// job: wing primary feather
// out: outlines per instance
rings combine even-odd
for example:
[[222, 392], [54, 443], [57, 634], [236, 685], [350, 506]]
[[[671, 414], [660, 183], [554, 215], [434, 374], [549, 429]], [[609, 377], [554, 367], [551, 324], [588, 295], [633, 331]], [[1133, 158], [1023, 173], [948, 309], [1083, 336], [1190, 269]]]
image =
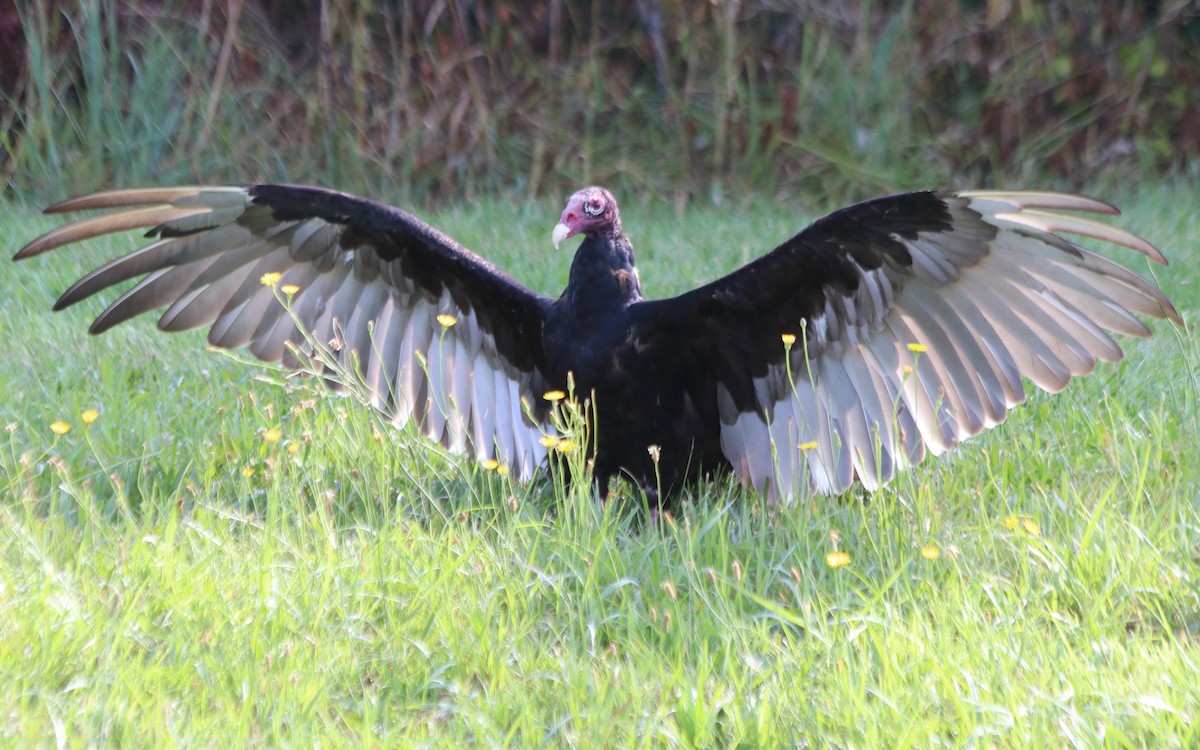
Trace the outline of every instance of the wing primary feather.
[[750, 482], [750, 475], [745, 442], [738, 423], [741, 417], [731, 396], [723, 384], [718, 383], [716, 389], [718, 414], [721, 423], [720, 432], [720, 441], [722, 452], [732, 465], [734, 473], [743, 482]]
[[429, 384], [429, 405], [424, 426], [424, 434], [436, 442], [442, 442], [450, 412], [448, 380], [452, 373], [454, 352], [452, 340], [448, 340], [448, 334], [444, 328], [433, 332], [427, 352], [427, 376]]
[[819, 370], [816, 382], [823, 397], [836, 435], [840, 437], [840, 445], [835, 444], [835, 492], [841, 492], [853, 482], [855, 458], [854, 449], [865, 441], [869, 430], [861, 394], [857, 389], [845, 368], [841, 358], [824, 357], [819, 360]]
[[287, 299], [288, 308], [268, 335], [268, 342], [265, 346], [265, 350], [271, 353], [269, 361], [281, 361], [286, 352], [293, 346], [304, 344], [306, 332], [311, 331], [314, 320], [318, 311], [317, 307], [309, 302], [309, 298], [317, 297], [312, 292], [312, 286], [321, 279], [310, 265], [297, 268], [297, 277], [293, 281], [299, 281], [302, 291]]
[[522, 408], [520, 387], [518, 382], [510, 378], [507, 380], [508, 390], [508, 399], [513, 412], [513, 455], [509, 460], [510, 468], [516, 476], [521, 477], [531, 476], [530, 471], [533, 461], [533, 453], [532, 448], [533, 442], [531, 434], [525, 423], [524, 409]]
[[1135, 250], [1142, 253], [1158, 264], [1167, 265], [1167, 261], [1155, 247], [1141, 237], [1115, 226], [1083, 217], [1067, 215], [1033, 209], [1026, 209], [1018, 212], [993, 214], [996, 219], [1029, 227], [1051, 234], [1060, 232], [1093, 238]]
[[410, 399], [411, 417], [424, 432], [429, 405], [428, 360], [434, 322], [429, 304], [423, 300], [419, 300], [413, 306], [399, 360], [399, 367], [396, 375], [398, 392], [404, 394]]
[[892, 433], [896, 418], [892, 413], [891, 400], [881, 379], [868, 360], [865, 344], [860, 344], [852, 353], [841, 358], [841, 362], [855, 389], [860, 395], [860, 402], [865, 418], [866, 431], [861, 437], [856, 439], [854, 449], [855, 467], [859, 477], [868, 490], [877, 489], [892, 478], [895, 471], [895, 445]]
[[[267, 272], [276, 272], [286, 267], [286, 248], [275, 248], [274, 250], [238, 268], [245, 268], [236, 275], [241, 282], [215, 318], [214, 325], [209, 334], [210, 343], [225, 348], [238, 348], [250, 344], [262, 318], [271, 305], [277, 305], [273, 290], [261, 284], [260, 277]], [[220, 262], [221, 256], [216, 256], [216, 261]], [[204, 277], [203, 272], [196, 277]]]
[[180, 295], [190, 286], [196, 275], [213, 262], [214, 258], [208, 258], [185, 265], [164, 269], [149, 275], [105, 308], [89, 327], [89, 334], [100, 334], [118, 324], [138, 315], [163, 306]]
[[922, 307], [930, 326], [935, 326], [947, 333], [948, 338], [952, 340], [956, 355], [965, 369], [960, 369], [960, 377], [965, 378], [965, 383], [973, 387], [975, 396], [969, 403], [978, 409], [975, 433], [988, 423], [994, 423], [1005, 411], [1003, 389], [997, 367], [979, 341], [981, 334], [971, 326], [970, 319], [978, 317], [978, 309], [966, 304], [956, 310], [949, 304], [951, 299], [962, 299], [956, 295], [938, 294], [931, 297]]
[[1012, 307], [1011, 300], [1016, 298], [1003, 299], [999, 297], [996, 280], [985, 283], [972, 277], [964, 279], [963, 288], [990, 313], [989, 320], [1002, 337], [1006, 348], [1011, 352], [1021, 374], [1032, 380], [1042, 389], [1052, 393], [1061, 391], [1066, 385], [1070, 377], [1070, 370], [1029, 326], [1024, 315]]
[[1046, 296], [1043, 290], [1007, 279], [991, 279], [992, 285], [1008, 299], [1014, 315], [1021, 317], [1033, 331], [1039, 342], [1065, 365], [1070, 375], [1084, 374], [1094, 369], [1095, 361], [1091, 354], [1076, 337], [1066, 330], [1074, 324], [1062, 315], [1054, 301]]
[[493, 372], [483, 351], [479, 349], [473, 358], [471, 384], [471, 417], [472, 441], [475, 457], [480, 460], [495, 459], [496, 411]]
[[331, 334], [325, 330], [321, 322], [326, 318], [325, 314], [331, 296], [340, 285], [344, 277], [333, 271], [325, 273], [318, 273], [309, 285], [301, 290], [293, 300], [293, 313], [300, 322], [303, 329], [316, 342], [327, 344]]
[[1024, 401], [1024, 388], [1019, 371], [1000, 335], [992, 325], [986, 311], [959, 286], [946, 290], [945, 308], [937, 312], [944, 317], [955, 317], [968, 328], [982, 358], [972, 363], [979, 369], [986, 365], [992, 377], [980, 373], [980, 381], [987, 396], [992, 405], [991, 414], [996, 422], [1003, 421], [1004, 415], [1013, 405]]
[[[1106, 202], [1080, 195], [1048, 191], [1005, 191], [969, 190], [956, 193], [961, 197], [972, 199], [972, 206], [978, 201], [1002, 202], [1015, 209], [1033, 208], [1081, 211], [1112, 215], [1117, 215], [1121, 212], [1114, 206]], [[985, 213], [995, 213], [993, 210]]]
[[290, 296], [285, 294], [277, 305], [268, 307], [254, 335], [255, 343], [258, 348], [258, 356], [265, 361], [274, 362], [280, 361], [288, 343], [303, 339], [296, 324], [298, 323], [297, 306], [311, 283], [315, 280], [317, 272], [310, 265], [294, 266], [284, 277], [281, 286], [293, 285], [302, 290]]
[[889, 316], [886, 322], [898, 351], [907, 356], [901, 373], [904, 390], [909, 407], [927, 445], [937, 455], [957, 445], [957, 433], [952, 416], [946, 412], [947, 404], [941, 393], [944, 387], [934, 364], [934, 358], [926, 356], [914, 356], [906, 350], [907, 344], [918, 340], [903, 320], [894, 316]]
[[927, 349], [918, 356], [923, 361], [927, 359], [936, 371], [940, 385], [938, 396], [942, 399], [954, 421], [956, 433], [961, 433], [964, 427], [972, 435], [982, 429], [985, 417], [981, 394], [976, 386], [977, 380], [969, 370], [959, 346], [967, 346], [953, 335], [953, 330], [942, 327], [930, 315], [928, 310], [922, 305], [912, 305], [907, 308], [903, 318], [915, 337], [914, 341], [924, 345]]
[[519, 416], [514, 418], [514, 406], [511, 402], [508, 377], [500, 370], [496, 368], [493, 372], [494, 405], [496, 420], [494, 459], [502, 463], [512, 463], [515, 457], [514, 446], [514, 434], [520, 423]]
[[179, 208], [169, 206], [156, 206], [147, 208], [87, 218], [73, 222], [46, 233], [27, 244], [14, 256], [14, 260], [21, 260], [32, 257], [63, 245], [125, 230], [158, 226], [169, 222], [192, 218], [213, 212], [207, 207]]
[[759, 490], [765, 489], [773, 474], [772, 456], [770, 448], [770, 433], [763, 416], [752, 412], [748, 412], [741, 417], [749, 423], [748, 428], [742, 433], [747, 445], [747, 459], [749, 463], [752, 485]]
[[795, 426], [790, 399], [782, 399], [770, 405], [764, 413], [767, 418], [766, 426], [770, 449], [770, 456], [772, 464], [768, 487], [774, 496], [780, 494], [780, 490], [790, 489], [793, 476], [790, 465], [791, 445], [794, 439]]
[[[881, 402], [887, 413], [894, 421], [888, 425], [890, 434], [888, 438], [903, 448], [903, 461], [911, 466], [921, 462], [925, 454], [925, 446], [920, 429], [913, 417], [904, 392], [904, 374], [900, 362], [898, 348], [887, 332], [881, 330], [867, 339], [862, 349], [867, 365], [878, 377], [887, 400]], [[902, 463], [898, 456], [897, 463]]]
[[835, 491], [835, 467], [833, 430], [828, 412], [815, 387], [808, 377], [800, 376], [794, 380], [791, 397], [796, 402], [793, 408], [797, 421], [799, 441], [796, 448], [802, 451], [808, 467], [807, 475], [811, 490], [827, 494]]
[[[461, 335], [455, 333], [453, 337], [454, 347], [454, 366], [450, 391], [450, 410], [451, 418], [448, 422], [448, 439], [447, 448], [457, 453], [466, 451], [471, 438], [470, 425], [470, 416], [474, 406], [471, 397], [471, 384], [473, 369], [473, 359]], [[464, 331], [475, 322], [469, 319], [462, 324]]]
[[249, 195], [244, 187], [230, 186], [183, 186], [172, 188], [142, 188], [105, 190], [67, 199], [54, 204], [43, 210], [44, 214], [53, 214], [89, 210], [120, 208], [160, 204], [174, 204], [202, 199], [222, 208], [238, 204], [245, 205]]
[[[407, 313], [402, 314], [396, 309], [393, 296], [387, 286], [377, 279], [355, 285], [352, 306], [347, 306], [341, 325], [342, 338], [340, 356], [343, 367], [365, 380], [389, 417], [396, 401], [404, 393], [395, 386], [395, 376], [399, 364], [391, 348], [382, 356], [380, 350], [396, 344], [407, 336], [405, 325]], [[370, 378], [373, 366], [382, 368], [381, 381], [373, 384]]]
[[393, 296], [384, 293], [379, 304], [369, 312], [360, 307], [350, 324], [356, 331], [361, 327], [366, 330], [369, 341], [363, 348], [357, 348], [357, 341], [351, 344], [352, 336], [347, 335], [347, 342], [359, 353], [359, 363], [374, 406], [397, 423], [404, 423], [409, 407], [408, 395], [396, 385], [396, 375], [400, 359], [400, 351], [406, 336], [407, 320], [395, 307]]
[[236, 225], [228, 225], [204, 234], [178, 238], [162, 239], [136, 251], [116, 259], [92, 271], [73, 284], [56, 302], [53, 309], [61, 310], [96, 293], [126, 280], [170, 266], [180, 265], [223, 252], [250, 238], [249, 233]]

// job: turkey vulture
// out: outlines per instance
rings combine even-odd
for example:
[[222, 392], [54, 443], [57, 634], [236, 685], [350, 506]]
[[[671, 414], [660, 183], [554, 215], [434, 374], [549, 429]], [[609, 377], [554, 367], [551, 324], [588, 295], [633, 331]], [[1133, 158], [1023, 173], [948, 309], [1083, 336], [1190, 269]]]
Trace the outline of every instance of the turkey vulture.
[[[1143, 338], [1152, 333], [1136, 314], [1182, 322], [1166, 295], [1144, 277], [1060, 236], [1066, 233], [1107, 241], [1167, 263], [1154, 246], [1125, 230], [1061, 211], [1118, 213], [1112, 206], [1089, 198], [1052, 192], [911, 192], [864, 201], [824, 217], [758, 259], [707, 285], [669, 299], [645, 300], [616, 202], [605, 188], [589, 187], [571, 196], [552, 235], [554, 243], [582, 234], [565, 291], [557, 298], [539, 295], [408, 212], [355, 196], [313, 187], [258, 184], [252, 186], [109, 190], [59, 202], [46, 212], [120, 209], [71, 223], [33, 240], [15, 255], [19, 261], [88, 237], [138, 228], [157, 241], [88, 273], [57, 300], [56, 311], [130, 278], [142, 279], [105, 309], [89, 328], [94, 335], [143, 312], [166, 307], [157, 327], [168, 332], [208, 326], [211, 345], [246, 347], [259, 359], [302, 368], [310, 342], [333, 342], [343, 362], [361, 372], [375, 405], [397, 424], [413, 420], [424, 434], [452, 450], [506, 465], [524, 481], [548, 462], [551, 400], [571, 385], [595, 407], [594, 480], [602, 497], [619, 471], [638, 483], [656, 506], [668, 501], [687, 480], [727, 470], [772, 498], [845, 491], [857, 478], [869, 491], [884, 485], [900, 470], [1005, 420], [1007, 411], [1024, 400], [1023, 377], [1054, 393], [1072, 378], [1123, 356], [1108, 331]], [[291, 293], [290, 315], [263, 277]]]

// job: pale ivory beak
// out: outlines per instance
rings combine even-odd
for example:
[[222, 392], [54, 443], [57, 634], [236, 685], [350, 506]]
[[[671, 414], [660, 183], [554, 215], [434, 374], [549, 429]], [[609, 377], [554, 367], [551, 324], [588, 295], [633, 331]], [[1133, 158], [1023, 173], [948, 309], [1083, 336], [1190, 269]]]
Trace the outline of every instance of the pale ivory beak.
[[558, 248], [559, 244], [571, 234], [572, 229], [563, 223], [558, 223], [554, 228], [552, 234], [552, 241], [556, 249]]

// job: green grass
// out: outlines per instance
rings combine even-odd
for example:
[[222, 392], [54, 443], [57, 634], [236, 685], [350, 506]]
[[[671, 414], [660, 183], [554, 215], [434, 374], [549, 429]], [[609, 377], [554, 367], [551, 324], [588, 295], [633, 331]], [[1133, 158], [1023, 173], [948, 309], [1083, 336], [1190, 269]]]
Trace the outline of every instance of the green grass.
[[[703, 487], [670, 523], [648, 527], [635, 501], [597, 505], [545, 485], [517, 486], [441, 454], [411, 434], [382, 430], [359, 404], [279, 381], [277, 373], [205, 351], [200, 333], [165, 337], [146, 318], [91, 339], [83, 332], [97, 303], [51, 316], [49, 303], [79, 273], [133, 245], [123, 237], [6, 267], [0, 278], [0, 334], [10, 347], [0, 372], [0, 608], [0, 743], [7, 746], [336, 745], [682, 746], [1025, 747], [1193, 747], [1200, 743], [1200, 459], [1200, 352], [1193, 334], [1158, 322], [1155, 340], [1126, 342], [1129, 357], [1051, 397], [1038, 393], [1004, 425], [941, 460], [930, 461], [868, 499], [856, 493], [778, 509], [733, 484]], [[638, 246], [643, 282], [657, 294], [677, 293], [766, 249], [809, 219], [783, 206], [673, 213], [629, 202], [623, 219]], [[561, 206], [488, 204], [435, 215], [435, 222], [543, 291], [558, 291], [571, 259], [549, 248], [548, 232]], [[1121, 222], [1157, 243], [1175, 263], [1154, 272], [1192, 326], [1200, 296], [1196, 187], [1171, 185], [1115, 196], [1128, 211]], [[54, 223], [22, 206], [0, 211], [0, 232], [9, 251]], [[853, 562], [833, 570], [824, 557], [836, 544]], [[1034, 521], [1037, 535], [1005, 523], [1013, 516]], [[72, 430], [57, 438], [48, 426], [61, 418]], [[93, 407], [101, 416], [85, 427], [78, 415]], [[929, 561], [919, 551], [931, 544], [942, 553]]]

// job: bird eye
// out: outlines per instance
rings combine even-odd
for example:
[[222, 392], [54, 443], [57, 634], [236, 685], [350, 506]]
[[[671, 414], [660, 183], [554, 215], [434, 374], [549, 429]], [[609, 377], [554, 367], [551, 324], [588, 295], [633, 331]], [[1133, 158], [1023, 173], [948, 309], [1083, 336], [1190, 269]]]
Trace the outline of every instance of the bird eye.
[[593, 198], [587, 202], [584, 208], [588, 215], [597, 216], [602, 212], [603, 204], [601, 200], [597, 198]]

